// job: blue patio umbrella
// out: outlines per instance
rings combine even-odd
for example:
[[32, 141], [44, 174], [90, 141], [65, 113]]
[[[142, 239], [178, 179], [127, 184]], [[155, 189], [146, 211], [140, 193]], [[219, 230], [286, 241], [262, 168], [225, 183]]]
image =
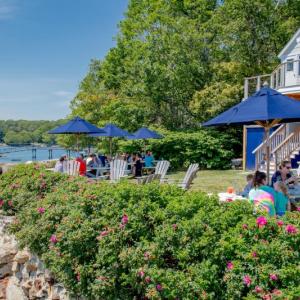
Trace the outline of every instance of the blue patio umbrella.
[[78, 140], [79, 136], [83, 134], [98, 133], [105, 133], [105, 131], [93, 125], [87, 121], [77, 116], [65, 124], [64, 124], [53, 129], [48, 132], [50, 134], [75, 134], [77, 138], [77, 150], [79, 150], [78, 147]]
[[128, 137], [132, 136], [129, 132], [120, 128], [113, 124], [109, 123], [105, 125], [106, 126], [102, 129], [106, 132], [101, 133], [97, 133], [89, 134], [89, 136], [94, 137], [107, 137], [109, 138], [110, 146], [110, 154], [112, 157], [112, 138], [115, 137]]
[[235, 124], [238, 125], [249, 125], [254, 124], [264, 127], [266, 134], [266, 145], [267, 167], [267, 176], [269, 180], [270, 160], [269, 162], [270, 155], [269, 140], [270, 128], [279, 123], [288, 123], [298, 121], [300, 120], [300, 102], [281, 94], [277, 91], [270, 88], [265, 83], [263, 88], [262, 88], [251, 96], [212, 119], [204, 123], [203, 126], [214, 126]]
[[141, 127], [143, 128], [138, 129], [135, 133], [128, 137], [128, 139], [134, 140], [135, 139], [143, 139], [144, 141], [144, 150], [145, 152], [146, 144], [146, 139], [159, 139], [164, 137], [155, 131], [149, 129], [145, 127]]
[[163, 138], [163, 136], [154, 131], [151, 130], [145, 127], [141, 127], [143, 128], [138, 129], [135, 133], [128, 137], [128, 139], [158, 139]]

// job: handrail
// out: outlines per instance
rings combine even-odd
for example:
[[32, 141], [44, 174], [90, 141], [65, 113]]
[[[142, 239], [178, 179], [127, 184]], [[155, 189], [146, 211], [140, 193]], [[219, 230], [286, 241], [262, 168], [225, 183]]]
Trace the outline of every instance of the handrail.
[[300, 148], [300, 130], [298, 129], [292, 133], [279, 145], [273, 150], [272, 154], [275, 160], [275, 166], [277, 167], [278, 164], [284, 160], [289, 159], [291, 155], [294, 151], [298, 151]]
[[281, 143], [272, 151], [271, 152], [273, 155], [276, 151], [277, 153], [277, 150], [281, 148], [285, 143], [291, 139], [291, 137], [295, 135], [295, 132], [292, 133]]
[[[285, 127], [285, 124], [281, 124], [269, 137], [269, 140], [271, 140], [274, 135], [275, 135]], [[267, 140], [264, 141], [256, 148], [252, 151], [252, 154], [254, 154], [266, 144]]]

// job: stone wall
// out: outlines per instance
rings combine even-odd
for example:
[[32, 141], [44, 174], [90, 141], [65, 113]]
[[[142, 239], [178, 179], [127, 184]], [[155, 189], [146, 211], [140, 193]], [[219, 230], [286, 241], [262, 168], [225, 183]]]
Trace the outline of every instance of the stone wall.
[[25, 300], [29, 299], [56, 300], [71, 300], [67, 292], [61, 284], [57, 283], [49, 271], [44, 266], [37, 256], [33, 255], [27, 249], [19, 250], [15, 237], [4, 232], [7, 225], [13, 221], [13, 217], [0, 216], [0, 300]]

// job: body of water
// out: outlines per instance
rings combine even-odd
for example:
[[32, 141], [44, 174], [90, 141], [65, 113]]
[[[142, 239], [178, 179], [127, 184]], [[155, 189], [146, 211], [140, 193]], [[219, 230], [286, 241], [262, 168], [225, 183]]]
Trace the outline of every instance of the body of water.
[[[37, 161], [48, 160], [49, 158], [49, 149], [52, 149], [47, 147], [43, 148], [36, 148], [36, 158], [33, 158], [32, 154], [32, 150], [24, 147], [13, 147], [18, 149], [19, 150], [25, 150], [23, 151], [14, 152], [2, 154], [2, 151], [10, 150], [8, 149], [12, 147], [6, 146], [0, 146], [0, 163], [13, 163], [31, 161]], [[52, 151], [52, 159], [57, 159], [63, 155], [67, 155], [67, 150], [63, 149], [57, 149], [53, 148]], [[71, 157], [75, 154], [71, 152]]]

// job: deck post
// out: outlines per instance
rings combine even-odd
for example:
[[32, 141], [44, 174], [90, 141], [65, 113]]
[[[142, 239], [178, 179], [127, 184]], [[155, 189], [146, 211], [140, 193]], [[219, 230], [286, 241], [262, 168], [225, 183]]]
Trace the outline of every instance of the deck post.
[[244, 85], [244, 99], [247, 99], [248, 98], [248, 94], [249, 90], [248, 92], [249, 85], [249, 81], [248, 78], [245, 78]]
[[259, 76], [258, 75], [257, 80], [256, 91], [259, 91], [261, 87], [261, 77]]

